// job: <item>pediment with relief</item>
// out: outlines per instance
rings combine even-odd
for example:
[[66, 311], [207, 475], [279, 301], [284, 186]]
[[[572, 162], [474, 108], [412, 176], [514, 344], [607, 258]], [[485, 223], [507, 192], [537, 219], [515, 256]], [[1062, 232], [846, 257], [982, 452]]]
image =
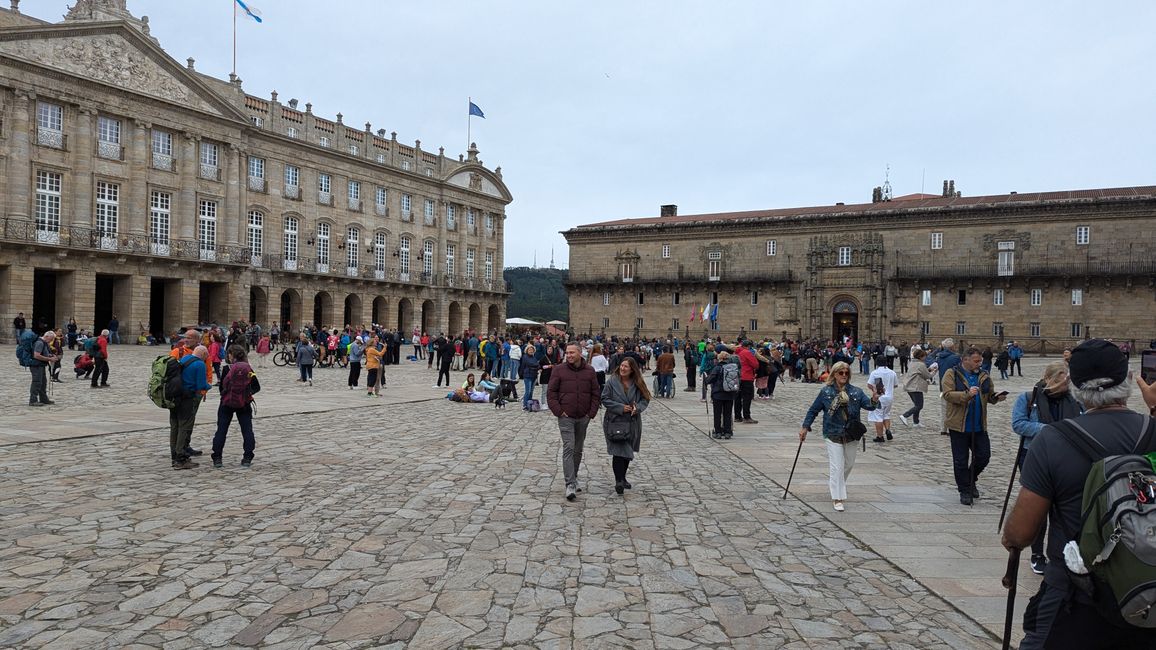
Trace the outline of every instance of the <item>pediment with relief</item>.
[[489, 171], [479, 167], [474, 167], [459, 170], [447, 179], [447, 183], [507, 201], [511, 200], [509, 193], [502, 183], [494, 178]]
[[191, 87], [121, 35], [110, 33], [82, 36], [62, 36], [49, 38], [0, 40], [0, 54], [20, 59], [141, 94], [156, 97], [221, 116], [223, 111], [205, 99], [199, 90]]

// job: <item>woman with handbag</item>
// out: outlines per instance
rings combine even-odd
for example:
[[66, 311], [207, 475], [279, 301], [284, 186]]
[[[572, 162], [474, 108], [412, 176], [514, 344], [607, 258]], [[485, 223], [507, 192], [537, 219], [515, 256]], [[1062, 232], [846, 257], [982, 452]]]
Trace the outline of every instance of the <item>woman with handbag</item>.
[[872, 386], [868, 385], [869, 394], [850, 384], [850, 366], [845, 362], [837, 362], [833, 366], [823, 387], [808, 410], [799, 432], [800, 444], [805, 440], [812, 424], [821, 411], [823, 415], [823, 436], [827, 448], [829, 463], [829, 487], [834, 509], [840, 512], [844, 511], [843, 501], [847, 498], [846, 483], [856, 458], [857, 443], [867, 431], [860, 419], [860, 410], [872, 411], [878, 407], [878, 399]]
[[616, 481], [615, 492], [621, 495], [632, 486], [626, 479], [627, 470], [635, 452], [639, 451], [642, 425], [641, 414], [647, 407], [651, 398], [645, 379], [639, 366], [633, 358], [626, 356], [607, 378], [601, 394], [601, 403], [605, 410], [603, 425], [608, 454], [612, 457], [612, 466]]

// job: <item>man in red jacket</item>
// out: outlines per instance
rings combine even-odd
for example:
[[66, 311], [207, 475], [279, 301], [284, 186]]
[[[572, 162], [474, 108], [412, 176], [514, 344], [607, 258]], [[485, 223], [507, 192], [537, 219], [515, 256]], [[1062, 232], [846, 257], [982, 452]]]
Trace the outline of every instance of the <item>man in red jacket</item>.
[[557, 417], [563, 445], [562, 465], [566, 486], [566, 499], [572, 501], [576, 498], [576, 492], [580, 490], [577, 479], [588, 425], [598, 412], [601, 392], [595, 371], [583, 360], [578, 343], [568, 343], [565, 350], [565, 363], [554, 367], [549, 380], [547, 391], [547, 404], [551, 412]]
[[756, 424], [759, 422], [751, 418], [750, 407], [754, 394], [754, 382], [759, 363], [751, 349], [751, 341], [743, 340], [737, 352], [740, 368], [740, 388], [738, 397], [734, 401], [734, 423]]

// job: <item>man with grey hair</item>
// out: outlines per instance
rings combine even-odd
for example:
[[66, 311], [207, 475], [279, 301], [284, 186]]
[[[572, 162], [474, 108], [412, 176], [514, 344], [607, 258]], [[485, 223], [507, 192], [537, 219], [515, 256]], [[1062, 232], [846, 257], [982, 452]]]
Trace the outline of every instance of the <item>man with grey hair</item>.
[[170, 447], [173, 469], [191, 469], [199, 465], [190, 460], [190, 441], [199, 406], [210, 386], [206, 378], [207, 374], [205, 361], [208, 356], [208, 350], [204, 345], [197, 345], [191, 353], [177, 360], [181, 367], [182, 391], [170, 413]]
[[47, 330], [42, 337], [36, 339], [33, 344], [31, 364], [29, 368], [32, 376], [30, 391], [29, 406], [38, 406], [55, 404], [49, 398], [46, 391], [47, 384], [46, 375], [46, 368], [59, 359], [50, 351], [55, 338], [55, 331]]
[[91, 380], [91, 388], [108, 388], [109, 365], [108, 364], [108, 350], [110, 339], [110, 330], [104, 329], [93, 345], [93, 356], [95, 364]]
[[[1002, 543], [1009, 550], [1028, 547], [1047, 517], [1051, 533], [1046, 547], [1047, 563], [1041, 588], [1028, 605], [1024, 620], [1025, 638], [1019, 647], [1024, 650], [1052, 647], [1079, 648], [1151, 648], [1156, 644], [1156, 629], [1115, 625], [1102, 615], [1092, 599], [1070, 581], [1063, 549], [1081, 528], [1083, 490], [1093, 462], [1054, 424], [1048, 424], [1035, 436], [1024, 461], [1019, 495], [1004, 529]], [[1156, 452], [1156, 435], [1148, 418], [1127, 408], [1132, 389], [1127, 357], [1116, 345], [1101, 339], [1090, 339], [1073, 349], [1069, 364], [1070, 393], [1085, 406], [1085, 414], [1066, 421], [1083, 429], [1103, 449], [1103, 456]]]
[[[940, 349], [928, 360], [928, 364], [937, 364], [940, 386], [943, 386], [943, 378], [947, 371], [959, 365], [960, 361], [959, 355], [955, 353], [956, 345], [954, 339], [949, 337], [942, 341]], [[947, 416], [948, 407], [946, 399], [941, 395], [941, 435], [948, 435]]]

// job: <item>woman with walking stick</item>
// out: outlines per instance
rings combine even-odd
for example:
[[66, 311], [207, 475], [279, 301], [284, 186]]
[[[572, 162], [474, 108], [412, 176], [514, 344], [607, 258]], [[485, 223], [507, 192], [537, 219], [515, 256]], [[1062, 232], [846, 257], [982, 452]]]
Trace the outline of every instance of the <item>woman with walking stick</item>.
[[819, 413], [823, 414], [823, 434], [829, 458], [829, 487], [834, 509], [840, 512], [844, 511], [843, 501], [847, 498], [846, 483], [856, 458], [857, 444], [867, 430], [860, 420], [860, 410], [874, 411], [878, 406], [878, 399], [872, 386], [868, 385], [869, 394], [850, 384], [850, 366], [841, 361], [834, 364], [825, 384], [808, 410], [799, 433], [800, 447]]

